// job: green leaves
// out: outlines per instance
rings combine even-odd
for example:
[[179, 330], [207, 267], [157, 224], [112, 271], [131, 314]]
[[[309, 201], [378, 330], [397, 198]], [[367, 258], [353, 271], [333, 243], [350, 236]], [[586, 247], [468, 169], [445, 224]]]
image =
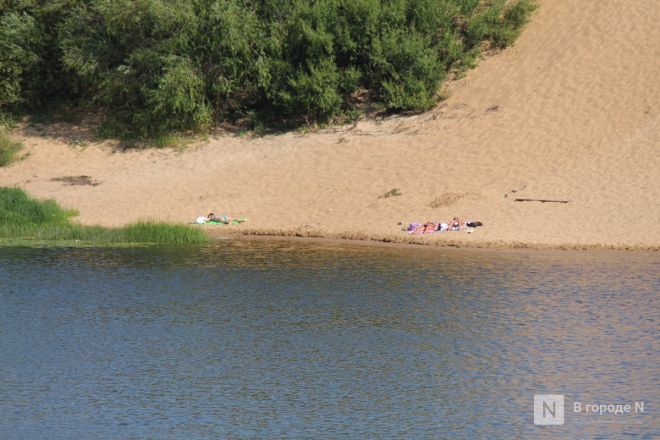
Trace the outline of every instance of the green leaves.
[[535, 7], [532, 0], [316, 0], [211, 0], [57, 0], [49, 1], [4, 2], [0, 22], [0, 108], [23, 102], [36, 107], [45, 99], [60, 97], [76, 102], [91, 102], [106, 114], [105, 133], [123, 136], [157, 136], [171, 130], [199, 129], [216, 122], [250, 119], [257, 125], [296, 125], [330, 121], [343, 113], [353, 113], [366, 105], [355, 96], [370, 97], [370, 106], [397, 111], [424, 111], [434, 105], [439, 85], [449, 70], [473, 67], [484, 42], [499, 48], [511, 44]]
[[0, 107], [17, 103], [23, 100], [22, 89], [25, 77], [38, 63], [40, 59], [39, 52], [43, 43], [35, 19], [26, 13], [9, 13], [0, 17]]
[[165, 129], [182, 129], [190, 127], [207, 127], [211, 121], [211, 110], [206, 101], [204, 80], [198, 75], [188, 59], [174, 56], [170, 56], [164, 60], [165, 64], [154, 88], [148, 89], [146, 93], [147, 120], [141, 123], [156, 123]]
[[536, 8], [535, 4], [530, 0], [519, 0], [510, 4], [505, 0], [491, 0], [484, 3], [483, 8], [478, 8], [471, 18], [468, 25], [466, 35], [466, 39], [469, 45], [473, 47], [478, 45], [483, 41], [488, 41], [498, 48], [504, 48], [511, 44], [519, 34], [523, 25], [526, 23], [529, 16]]
[[330, 58], [326, 58], [315, 65], [311, 65], [308, 69], [299, 71], [289, 82], [291, 92], [284, 101], [285, 107], [296, 110], [291, 115], [306, 118], [307, 122], [316, 121], [325, 121], [339, 112], [342, 99], [338, 92], [339, 75], [336, 67]]

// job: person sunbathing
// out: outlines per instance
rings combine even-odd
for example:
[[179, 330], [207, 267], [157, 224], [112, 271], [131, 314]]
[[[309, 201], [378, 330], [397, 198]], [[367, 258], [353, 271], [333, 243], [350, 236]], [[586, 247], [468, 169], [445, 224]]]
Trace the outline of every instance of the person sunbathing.
[[412, 233], [415, 234], [423, 234], [435, 232], [438, 228], [438, 224], [431, 222], [427, 222], [413, 229]]
[[450, 231], [457, 231], [466, 225], [461, 224], [459, 217], [455, 217], [448, 223], [448, 227], [447, 230]]
[[478, 221], [469, 220], [464, 223], [460, 221], [459, 217], [454, 217], [451, 222], [449, 222], [447, 230], [451, 231], [455, 231], [460, 230], [466, 228], [475, 228], [483, 225], [483, 223]]
[[208, 217], [207, 215], [207, 220], [210, 222], [215, 222], [227, 224], [231, 223], [233, 219], [226, 215], [222, 215], [218, 216], [213, 213], [209, 213]]

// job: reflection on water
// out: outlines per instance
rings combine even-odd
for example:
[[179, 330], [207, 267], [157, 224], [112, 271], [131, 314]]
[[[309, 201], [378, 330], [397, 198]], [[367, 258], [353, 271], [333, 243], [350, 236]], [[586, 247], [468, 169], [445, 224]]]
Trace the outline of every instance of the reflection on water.
[[[0, 249], [0, 438], [553, 438], [657, 438], [658, 350], [658, 302], [660, 258], [656, 255], [630, 254], [471, 252], [269, 241], [234, 241], [201, 248], [93, 249]], [[533, 394], [566, 394], [566, 425], [559, 427], [533, 426]], [[644, 400], [647, 413], [613, 417], [588, 415], [576, 421], [570, 412], [573, 400], [585, 403], [625, 403]]]

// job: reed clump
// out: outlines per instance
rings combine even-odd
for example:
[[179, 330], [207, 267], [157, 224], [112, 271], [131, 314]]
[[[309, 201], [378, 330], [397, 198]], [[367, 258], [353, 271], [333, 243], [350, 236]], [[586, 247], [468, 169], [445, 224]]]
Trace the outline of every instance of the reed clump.
[[71, 223], [70, 218], [77, 215], [76, 211], [63, 209], [53, 201], [40, 201], [32, 199], [20, 188], [0, 188], [0, 244], [3, 238], [10, 241], [63, 242], [75, 241], [97, 245], [132, 244], [200, 244], [208, 241], [208, 236], [202, 231], [183, 225], [144, 221], [117, 228], [106, 228], [99, 226], [87, 226]]

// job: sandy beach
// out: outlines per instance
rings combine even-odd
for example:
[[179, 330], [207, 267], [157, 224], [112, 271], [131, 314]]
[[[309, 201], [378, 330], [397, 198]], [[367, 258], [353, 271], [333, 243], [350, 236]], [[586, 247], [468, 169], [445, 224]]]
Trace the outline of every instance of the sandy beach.
[[[78, 210], [80, 223], [115, 226], [146, 219], [188, 223], [211, 212], [248, 217], [247, 223], [229, 226], [203, 226], [214, 234], [289, 235], [439, 244], [465, 247], [594, 248], [660, 250], [660, 10], [655, 0], [623, 1], [589, 1], [545, 0], [513, 47], [485, 58], [462, 79], [449, 82], [444, 93], [450, 96], [429, 113], [410, 117], [392, 117], [314, 131], [250, 137], [219, 132], [182, 150], [168, 149], [122, 150], [118, 142], [95, 142], [90, 127], [61, 124], [26, 126], [12, 132], [24, 142], [26, 159], [0, 171], [0, 186], [19, 186], [35, 197], [56, 200], [64, 207]], [[401, 230], [409, 222], [447, 221], [456, 216], [485, 223], [469, 235], [463, 231], [412, 236]], [[569, 203], [519, 201], [515, 199], [558, 199]]]

